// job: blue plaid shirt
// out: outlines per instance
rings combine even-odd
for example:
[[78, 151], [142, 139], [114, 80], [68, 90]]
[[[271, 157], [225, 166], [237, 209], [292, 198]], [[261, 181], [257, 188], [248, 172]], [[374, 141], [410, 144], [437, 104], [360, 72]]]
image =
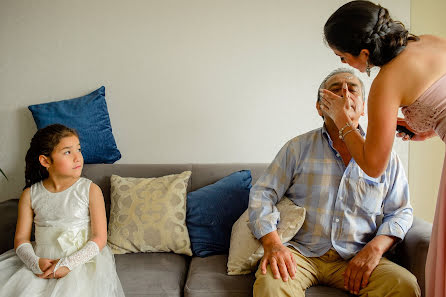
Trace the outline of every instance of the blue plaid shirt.
[[[334, 248], [345, 260], [353, 257], [372, 239], [377, 235], [388, 235], [403, 239], [413, 221], [412, 208], [409, 201], [409, 193], [407, 180], [401, 162], [393, 151], [387, 169], [379, 178], [368, 177], [352, 158], [346, 168], [339, 153], [334, 149], [329, 135], [324, 127], [293, 138], [285, 144], [263, 175], [251, 189], [248, 209], [250, 221], [249, 228], [258, 239], [275, 230], [281, 215], [275, 206], [285, 195], [296, 204], [306, 209], [306, 216], [303, 226], [287, 245], [292, 245], [306, 257], [320, 257], [330, 249]], [[382, 223], [378, 228], [377, 219], [382, 216]]]

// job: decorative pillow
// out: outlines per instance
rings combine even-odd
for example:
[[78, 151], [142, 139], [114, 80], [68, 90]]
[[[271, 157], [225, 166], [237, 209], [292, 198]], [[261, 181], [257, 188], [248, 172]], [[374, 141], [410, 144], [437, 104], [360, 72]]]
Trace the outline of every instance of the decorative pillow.
[[186, 219], [193, 253], [198, 256], [203, 257], [215, 254], [228, 253], [229, 247], [232, 225], [247, 208], [252, 179], [250, 170], [243, 170], [232, 174], [223, 178], [215, 183], [204, 187], [187, 194], [187, 212]]
[[[232, 275], [249, 274], [255, 269], [258, 261], [263, 257], [264, 251], [262, 244], [254, 236], [248, 226], [249, 219], [248, 210], [246, 210], [233, 226], [232, 230], [227, 268], [228, 275]], [[295, 205], [292, 201], [285, 197], [276, 205], [280, 214], [280, 220], [277, 226], [277, 231], [282, 243], [290, 241], [300, 229], [305, 219], [305, 208]]]
[[121, 158], [121, 154], [117, 147], [113, 134], [105, 99], [105, 87], [103, 86], [87, 95], [78, 98], [28, 106], [32, 113], [38, 129], [40, 129], [52, 124], [58, 123], [76, 129], [79, 134], [85, 164], [102, 163], [113, 163]]
[[114, 254], [145, 252], [172, 252], [192, 256], [188, 231], [185, 223], [186, 215], [186, 196], [188, 181], [192, 171], [186, 171], [182, 173], [155, 178], [127, 178], [111, 175], [111, 200], [110, 221], [108, 227], [108, 243]]

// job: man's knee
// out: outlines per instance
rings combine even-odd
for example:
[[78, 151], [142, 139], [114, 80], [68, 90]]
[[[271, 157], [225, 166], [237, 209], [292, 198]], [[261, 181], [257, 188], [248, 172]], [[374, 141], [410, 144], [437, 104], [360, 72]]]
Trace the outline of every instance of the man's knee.
[[298, 279], [293, 280], [289, 279], [286, 283], [281, 278], [275, 279], [273, 275], [269, 265], [268, 265], [266, 274], [262, 274], [261, 270], [259, 269], [256, 274], [256, 280], [253, 287], [253, 297], [269, 297], [273, 296], [278, 297], [293, 296], [304, 297], [305, 295], [301, 285]]
[[[369, 283], [375, 292], [377, 296], [386, 296], [417, 297], [421, 296], [421, 291], [415, 276], [407, 270], [400, 266], [395, 264], [391, 266], [391, 270], [387, 271], [375, 280], [373, 284]], [[376, 296], [373, 293], [369, 296]]]
[[410, 297], [414, 296], [418, 297], [421, 296], [421, 291], [419, 285], [418, 285], [416, 277], [408, 271], [406, 270], [405, 272], [395, 276], [394, 285], [393, 291], [394, 291], [396, 296], [406, 296]]

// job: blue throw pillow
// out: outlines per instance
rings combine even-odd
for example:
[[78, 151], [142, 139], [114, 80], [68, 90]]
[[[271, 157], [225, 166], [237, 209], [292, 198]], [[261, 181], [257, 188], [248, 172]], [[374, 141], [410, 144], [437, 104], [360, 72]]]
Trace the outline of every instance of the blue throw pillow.
[[203, 257], [216, 254], [228, 253], [229, 249], [232, 226], [248, 207], [249, 195], [252, 179], [250, 170], [242, 170], [225, 177], [213, 184], [209, 185], [187, 194], [187, 206], [186, 221], [193, 253], [198, 256]]
[[105, 87], [103, 86], [87, 95], [78, 98], [28, 106], [32, 113], [38, 129], [43, 128], [51, 124], [59, 123], [71, 128], [76, 129], [79, 134], [85, 164], [104, 163], [113, 163], [121, 158], [121, 154], [117, 147], [113, 134], [105, 99]]

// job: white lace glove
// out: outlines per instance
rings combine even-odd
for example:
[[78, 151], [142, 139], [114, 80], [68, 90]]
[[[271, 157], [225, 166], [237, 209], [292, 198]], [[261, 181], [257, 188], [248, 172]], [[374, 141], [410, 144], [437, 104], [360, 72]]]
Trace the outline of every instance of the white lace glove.
[[98, 254], [99, 254], [99, 248], [97, 244], [93, 241], [88, 241], [83, 248], [74, 253], [67, 257], [65, 257], [59, 260], [54, 269], [54, 276], [57, 270], [57, 269], [63, 266], [67, 267], [71, 271], [76, 267], [87, 262]]
[[40, 268], [39, 265], [39, 260], [40, 258], [36, 255], [32, 246], [31, 243], [23, 243], [16, 248], [16, 253], [17, 255], [28, 268], [35, 274], [41, 274], [43, 273]]

